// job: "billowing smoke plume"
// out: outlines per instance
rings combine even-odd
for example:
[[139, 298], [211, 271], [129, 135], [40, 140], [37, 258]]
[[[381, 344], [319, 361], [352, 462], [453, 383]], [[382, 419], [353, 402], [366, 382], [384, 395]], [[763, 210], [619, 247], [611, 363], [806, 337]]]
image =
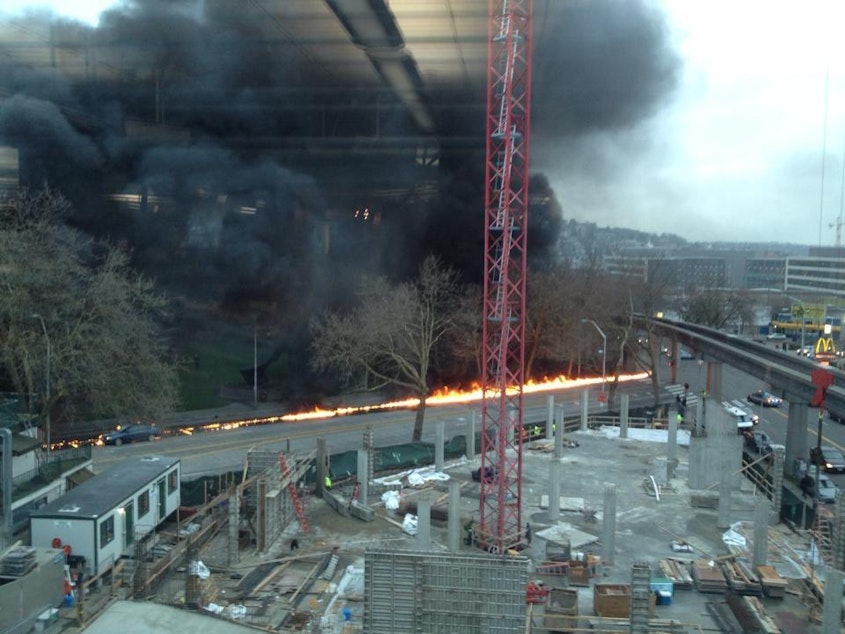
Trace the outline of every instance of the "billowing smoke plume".
[[[258, 301], [301, 311], [301, 320], [336, 293], [352, 288], [355, 267], [410, 275], [424, 255], [434, 252], [475, 280], [482, 274], [484, 94], [468, 94], [460, 87], [431, 97], [445, 149], [437, 172], [417, 170], [412, 160], [366, 154], [311, 154], [309, 144], [323, 139], [416, 134], [405, 111], [388, 96], [379, 95], [380, 119], [374, 117], [376, 96], [360, 93], [343, 77], [343, 68], [322, 68], [285, 37], [289, 25], [277, 25], [253, 2], [236, 11], [228, 0], [133, 0], [103, 14], [98, 28], [58, 22], [54, 31], [61, 55], [72, 55], [62, 38], [77, 43], [78, 71], [72, 83], [58, 72], [0, 61], [0, 142], [20, 149], [23, 184], [39, 188], [45, 181], [67, 193], [77, 205], [73, 223], [88, 232], [124, 242], [139, 262], [163, 280], [189, 281], [230, 307]], [[570, 2], [535, 0], [532, 129], [535, 145], [603, 130], [623, 128], [652, 113], [674, 86], [677, 61], [667, 46], [662, 17], [644, 1]], [[563, 213], [544, 177], [534, 177], [529, 231], [532, 260], [554, 254]], [[31, 29], [50, 32], [43, 18], [32, 17]], [[419, 182], [435, 183], [435, 196]]]

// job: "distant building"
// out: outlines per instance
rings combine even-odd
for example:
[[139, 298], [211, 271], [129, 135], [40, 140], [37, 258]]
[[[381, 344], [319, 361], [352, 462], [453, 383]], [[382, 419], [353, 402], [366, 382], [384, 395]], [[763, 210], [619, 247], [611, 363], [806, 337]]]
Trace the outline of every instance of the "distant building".
[[745, 270], [742, 287], [748, 289], [772, 289], [783, 290], [785, 282], [786, 264], [786, 257], [763, 257], [759, 258], [753, 257], [745, 260]]
[[785, 291], [790, 292], [807, 292], [840, 297], [845, 297], [845, 250], [841, 249], [837, 250], [843, 254], [836, 257], [789, 257], [786, 262], [785, 281]]

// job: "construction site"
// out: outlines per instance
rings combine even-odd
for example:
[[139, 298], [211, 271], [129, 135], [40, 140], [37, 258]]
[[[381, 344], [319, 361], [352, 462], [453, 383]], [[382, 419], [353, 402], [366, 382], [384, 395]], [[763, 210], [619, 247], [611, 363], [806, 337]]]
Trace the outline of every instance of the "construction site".
[[[444, 447], [460, 447], [462, 438], [444, 442], [445, 424], [438, 424], [434, 463], [401, 470], [371, 468], [383, 462], [370, 432], [363, 435], [354, 474], [332, 465], [321, 437], [307, 454], [250, 451], [240, 477], [222, 476], [206, 504], [181, 508], [175, 518], [138, 543], [132, 556], [74, 588], [75, 601], [36, 623], [37, 631], [168, 632], [180, 628], [229, 631], [367, 633], [426, 632], [770, 632], [809, 633], [838, 631], [841, 620], [841, 559], [845, 549], [840, 520], [841, 502], [823, 506], [807, 531], [779, 519], [771, 492], [755, 485], [742, 468], [741, 441], [728, 420], [710, 422], [707, 436], [661, 424], [662, 429], [643, 429], [641, 421], [623, 416], [615, 425], [560, 421], [561, 435], [544, 425], [541, 436], [525, 437], [521, 504], [525, 520], [519, 543], [501, 553], [490, 547], [479, 530], [483, 474], [478, 440], [451, 457]], [[833, 587], [837, 601], [822, 603]]]

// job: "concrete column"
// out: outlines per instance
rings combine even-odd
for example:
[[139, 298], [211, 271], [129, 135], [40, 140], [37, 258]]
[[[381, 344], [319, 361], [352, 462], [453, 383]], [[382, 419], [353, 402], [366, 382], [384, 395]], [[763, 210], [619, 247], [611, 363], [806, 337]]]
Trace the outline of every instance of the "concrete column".
[[558, 457], [554, 456], [550, 462], [549, 486], [548, 493], [549, 497], [548, 514], [550, 521], [557, 521], [560, 511], [560, 476], [561, 464]]
[[228, 504], [228, 522], [229, 526], [228, 537], [228, 564], [230, 567], [239, 564], [239, 548], [238, 529], [240, 525], [239, 519], [240, 501], [240, 488], [236, 486], [231, 488]]
[[455, 553], [459, 551], [461, 538], [461, 528], [460, 505], [461, 498], [460, 493], [460, 483], [454, 479], [450, 479], [448, 483], [448, 509], [447, 532], [447, 547], [450, 552]]
[[427, 494], [421, 494], [418, 500], [418, 513], [417, 546], [419, 550], [426, 551], [431, 550], [431, 501]]
[[723, 367], [721, 362], [715, 361], [708, 361], [707, 374], [707, 392], [712, 400], [720, 404], [723, 399]]
[[365, 449], [357, 450], [357, 477], [359, 489], [358, 498], [358, 503], [363, 506], [368, 506], [368, 490], [369, 482], [368, 478], [369, 472], [369, 452]]
[[368, 426], [364, 433], [364, 447], [368, 453], [367, 482], [371, 483], [374, 479], [375, 449], [374, 433], [373, 428]]
[[731, 520], [730, 516], [731, 514], [732, 496], [730, 474], [724, 471], [722, 471], [719, 486], [718, 513], [717, 524], [717, 528], [721, 528], [725, 529], [730, 527]]
[[622, 394], [620, 398], [620, 438], [627, 439], [628, 437], [629, 414], [630, 408], [630, 395], [626, 394]]
[[468, 422], [468, 429], [466, 435], [466, 451], [467, 459], [470, 460], [474, 459], [475, 455], [475, 442], [478, 411], [471, 410]]
[[555, 399], [554, 395], [549, 395], [547, 398], [547, 415], [545, 433], [545, 438], [550, 441], [553, 437], [553, 429], [555, 422]]
[[441, 420], [435, 422], [435, 468], [438, 472], [442, 472], [444, 469], [444, 456], [445, 434], [445, 421]]
[[670, 414], [668, 417], [667, 454], [667, 481], [674, 479], [676, 470], [678, 464], [677, 451], [677, 440], [678, 422], [676, 416]]
[[601, 541], [603, 562], [609, 564], [614, 564], [615, 546], [616, 516], [616, 486], [613, 484], [606, 484], [604, 491], [603, 511], [602, 542]]
[[826, 632], [839, 632], [841, 625], [842, 595], [843, 589], [843, 572], [829, 567], [826, 570], [824, 589], [822, 624], [821, 631]]
[[323, 438], [317, 438], [316, 443], [316, 494], [321, 497], [324, 490], [324, 485], [325, 477], [330, 474], [329, 459], [329, 455], [327, 451], [326, 440]]
[[761, 566], [767, 564], [768, 533], [770, 506], [768, 499], [762, 495], [758, 495], [755, 500], [753, 556], [753, 566]]
[[588, 427], [589, 403], [589, 390], [582, 390], [580, 402], [581, 408], [581, 416], [580, 431], [587, 431]]
[[770, 519], [770, 524], [773, 525], [780, 523], [780, 510], [782, 505], [783, 493], [784, 467], [785, 453], [783, 447], [776, 447], [773, 453], [772, 480], [772, 501]]
[[808, 403], [790, 400], [787, 419], [785, 464], [784, 469], [787, 474], [794, 474], [795, 462], [798, 458], [808, 462], [809, 457], [808, 444]]

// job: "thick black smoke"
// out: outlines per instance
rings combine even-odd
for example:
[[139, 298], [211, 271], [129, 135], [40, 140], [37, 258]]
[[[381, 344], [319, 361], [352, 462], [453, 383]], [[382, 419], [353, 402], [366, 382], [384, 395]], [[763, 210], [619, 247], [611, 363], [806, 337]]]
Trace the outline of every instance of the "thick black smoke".
[[[45, 181], [67, 193], [76, 204], [75, 225], [91, 233], [123, 241], [141, 264], [165, 283], [186, 285], [229, 307], [263, 305], [299, 311], [292, 319], [300, 323], [337, 294], [349, 292], [358, 271], [411, 275], [422, 257], [434, 252], [476, 281], [482, 274], [485, 97], [458, 86], [431, 97], [444, 150], [438, 167], [418, 168], [412, 158], [352, 153], [311, 153], [311, 145], [333, 138], [416, 135], [406, 111], [389, 95], [364, 93], [343, 76], [343, 67], [323, 68], [289, 40], [290, 25], [275, 24], [257, 3], [233, 3], [229, 0], [131, 0], [103, 14], [97, 29], [59, 21], [53, 30], [62, 55], [71, 55], [70, 41], [83, 69], [71, 82], [61, 72], [0, 61], [0, 142], [20, 149], [23, 184], [39, 188]], [[678, 63], [667, 45], [663, 16], [642, 0], [567, 1], [535, 0], [532, 135], [545, 143], [590, 132], [623, 128], [654, 112], [674, 86]], [[533, 177], [528, 243], [533, 261], [554, 255], [563, 214], [545, 178]], [[44, 18], [33, 17], [29, 29], [48, 33]]]
[[562, 2], [548, 0], [535, 3], [532, 123], [538, 134], [555, 138], [630, 127], [653, 113], [666, 102], [677, 82], [680, 62], [677, 55], [670, 47], [665, 16], [658, 11], [653, 2], [642, 0], [603, 0], [596, 2]]

